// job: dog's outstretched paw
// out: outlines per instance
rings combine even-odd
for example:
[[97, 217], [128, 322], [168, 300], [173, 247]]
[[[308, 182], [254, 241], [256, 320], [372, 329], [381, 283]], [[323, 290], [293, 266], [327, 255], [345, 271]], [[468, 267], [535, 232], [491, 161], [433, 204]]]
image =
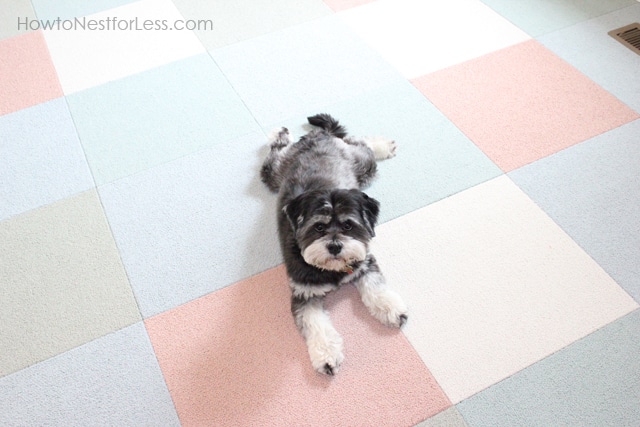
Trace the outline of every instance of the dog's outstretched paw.
[[394, 140], [390, 140], [382, 137], [368, 137], [366, 139], [367, 145], [371, 148], [374, 153], [376, 160], [383, 160], [392, 158], [396, 156], [397, 144]]
[[389, 142], [388, 147], [388, 156], [386, 157], [387, 159], [392, 158], [396, 156], [397, 144], [395, 140], [393, 140]]
[[324, 351], [322, 355], [317, 355], [317, 357], [311, 360], [313, 366], [315, 370], [322, 374], [333, 376], [338, 372], [341, 365], [344, 360], [344, 356], [342, 352], [341, 345], [340, 348], [328, 348]]
[[400, 327], [400, 328], [405, 325], [408, 319], [408, 315], [405, 313], [404, 313], [400, 315], [398, 319], [398, 327]]
[[292, 142], [292, 138], [289, 131], [285, 126], [280, 128], [276, 129], [269, 134], [268, 140], [269, 144], [272, 149], [281, 149], [285, 147]]
[[320, 373], [332, 376], [337, 373], [344, 359], [342, 338], [336, 333], [335, 335], [327, 337], [327, 336], [308, 342], [308, 348], [313, 368]]
[[329, 363], [326, 363], [323, 368], [319, 372], [326, 375], [332, 376], [338, 372], [339, 364], [334, 365]]
[[331, 376], [335, 375], [339, 370], [340, 366], [344, 360], [344, 356], [342, 351], [336, 351], [332, 354], [328, 354], [315, 360], [312, 359], [312, 365], [316, 371], [320, 372], [319, 373]]
[[398, 294], [388, 289], [378, 294], [374, 299], [370, 300], [367, 306], [371, 314], [382, 323], [389, 327], [400, 328], [408, 321], [408, 311], [404, 302]]
[[408, 315], [405, 311], [401, 313], [387, 313], [387, 316], [381, 322], [387, 326], [395, 328], [402, 328], [406, 323], [408, 319]]

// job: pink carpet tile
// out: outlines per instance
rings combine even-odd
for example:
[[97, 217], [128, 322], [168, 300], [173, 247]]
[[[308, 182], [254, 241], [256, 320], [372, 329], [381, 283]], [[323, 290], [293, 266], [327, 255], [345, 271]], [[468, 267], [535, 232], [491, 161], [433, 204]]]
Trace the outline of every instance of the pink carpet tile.
[[163, 373], [183, 426], [292, 426], [315, 425], [338, 426], [376, 426], [413, 425], [450, 407], [450, 402], [402, 333], [381, 325], [368, 314], [354, 288], [345, 288], [328, 298], [326, 306], [336, 327], [344, 338], [346, 358], [338, 375], [332, 378], [317, 373], [311, 368], [305, 344], [295, 327], [290, 314], [290, 292], [284, 267], [277, 267], [149, 319], [145, 323]]
[[532, 40], [496, 52], [443, 70], [414, 79], [412, 83], [455, 124], [504, 171], [508, 172], [629, 122], [640, 117], [637, 113], [537, 42]]
[[42, 34], [40, 30], [0, 41], [0, 92], [0, 115], [7, 114], [63, 96], [63, 92]]

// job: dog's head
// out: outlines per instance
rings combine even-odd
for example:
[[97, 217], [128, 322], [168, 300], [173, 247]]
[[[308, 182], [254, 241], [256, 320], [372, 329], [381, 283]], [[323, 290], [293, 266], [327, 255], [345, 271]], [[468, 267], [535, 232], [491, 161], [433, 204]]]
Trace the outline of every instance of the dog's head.
[[340, 271], [350, 271], [353, 265], [366, 260], [369, 242], [374, 235], [374, 227], [377, 221], [379, 210], [379, 202], [358, 190], [318, 190], [303, 193], [282, 208], [293, 230], [295, 238], [305, 262], [323, 270]]

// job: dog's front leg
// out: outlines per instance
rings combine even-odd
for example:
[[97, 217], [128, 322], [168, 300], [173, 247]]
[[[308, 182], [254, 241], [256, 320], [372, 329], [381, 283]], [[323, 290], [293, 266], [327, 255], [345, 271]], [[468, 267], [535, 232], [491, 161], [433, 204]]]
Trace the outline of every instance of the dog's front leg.
[[364, 305], [368, 308], [370, 314], [384, 324], [391, 327], [402, 327], [408, 319], [407, 308], [401, 297], [395, 292], [387, 287], [385, 279], [380, 270], [374, 257], [370, 255], [367, 272], [354, 283], [359, 292]]
[[313, 368], [321, 373], [329, 375], [334, 375], [338, 370], [344, 358], [343, 353], [343, 341], [341, 337], [334, 327], [327, 313], [324, 309], [323, 303], [324, 297], [313, 296], [309, 298], [292, 296], [292, 312], [297, 326], [305, 340], [307, 345], [309, 354]]

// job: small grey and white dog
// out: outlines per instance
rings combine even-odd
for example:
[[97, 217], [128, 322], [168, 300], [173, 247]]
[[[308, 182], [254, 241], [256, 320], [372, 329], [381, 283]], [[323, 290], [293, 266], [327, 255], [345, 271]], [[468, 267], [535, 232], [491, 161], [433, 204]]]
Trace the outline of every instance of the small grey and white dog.
[[330, 292], [350, 283], [356, 286], [364, 304], [372, 315], [385, 325], [399, 328], [407, 321], [407, 308], [398, 294], [389, 289], [374, 257], [369, 250], [379, 212], [379, 203], [361, 191], [375, 176], [377, 168], [376, 160], [395, 157], [396, 142], [380, 138], [355, 138], [347, 135], [345, 128], [326, 113], [307, 118], [309, 123], [317, 127], [295, 142], [286, 128], [281, 128], [273, 132], [270, 138], [270, 151], [262, 167], [261, 178], [271, 191], [278, 193], [278, 224], [281, 247], [292, 290], [291, 309], [297, 326], [306, 342], [313, 367], [319, 372], [330, 375], [335, 374], [344, 358], [342, 338], [336, 330], [323, 306], [324, 297]]

